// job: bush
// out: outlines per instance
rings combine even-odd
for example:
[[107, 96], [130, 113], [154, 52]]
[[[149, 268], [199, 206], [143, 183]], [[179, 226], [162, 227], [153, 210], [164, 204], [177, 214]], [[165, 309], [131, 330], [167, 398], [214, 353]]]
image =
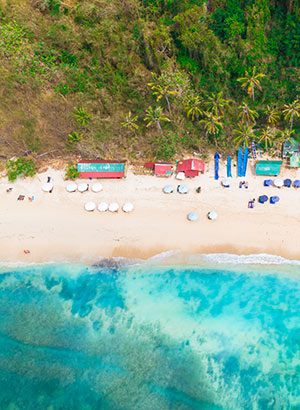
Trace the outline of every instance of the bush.
[[18, 158], [17, 160], [9, 160], [6, 165], [6, 168], [8, 172], [8, 181], [12, 181], [16, 180], [18, 176], [22, 176], [24, 177], [28, 176], [32, 177], [36, 174], [35, 165], [33, 159]]
[[83, 135], [79, 132], [74, 132], [68, 135], [68, 142], [70, 145], [75, 144], [79, 142], [83, 139]]
[[174, 135], [170, 134], [165, 135], [165, 136], [161, 135], [157, 137], [156, 138], [154, 142], [155, 148], [156, 146], [155, 152], [156, 158], [160, 160], [169, 160], [173, 158], [177, 150], [178, 137]]
[[66, 179], [74, 179], [78, 177], [80, 173], [77, 171], [77, 167], [71, 163], [69, 163], [66, 168], [65, 171], [65, 175]]

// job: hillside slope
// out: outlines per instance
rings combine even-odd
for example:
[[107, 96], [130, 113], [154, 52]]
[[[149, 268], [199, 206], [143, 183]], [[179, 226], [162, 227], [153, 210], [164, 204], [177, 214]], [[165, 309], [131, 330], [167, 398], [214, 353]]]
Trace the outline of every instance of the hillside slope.
[[[80, 0], [0, 0], [0, 154], [3, 162], [13, 155], [20, 156], [30, 149], [36, 155], [56, 149], [55, 155], [63, 156], [72, 153], [88, 158], [102, 157], [127, 158], [133, 161], [140, 158], [152, 158], [167, 159], [183, 151], [196, 151], [205, 155], [206, 149], [215, 147], [230, 153], [238, 143], [232, 141], [238, 121], [242, 122], [241, 109], [243, 103], [257, 114], [254, 121], [253, 139], [260, 140], [268, 120], [267, 107], [281, 111], [298, 97], [300, 69], [300, 7], [293, 1], [243, 0]], [[252, 73], [264, 74], [253, 96], [237, 79]], [[296, 114], [292, 122], [281, 113], [276, 124], [277, 129], [299, 127]]]

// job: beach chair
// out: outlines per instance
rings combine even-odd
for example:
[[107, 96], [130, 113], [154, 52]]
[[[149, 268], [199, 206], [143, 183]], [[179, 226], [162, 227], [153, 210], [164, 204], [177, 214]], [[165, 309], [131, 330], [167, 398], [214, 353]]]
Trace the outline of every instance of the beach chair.
[[289, 187], [287, 188], [291, 187], [292, 182], [291, 179], [285, 179], [284, 182], [284, 187]]

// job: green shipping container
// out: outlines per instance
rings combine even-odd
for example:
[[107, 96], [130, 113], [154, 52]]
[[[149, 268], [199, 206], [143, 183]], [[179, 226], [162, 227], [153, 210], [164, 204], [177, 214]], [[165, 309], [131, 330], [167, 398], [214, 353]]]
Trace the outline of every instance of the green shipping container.
[[256, 175], [263, 175], [274, 176], [278, 176], [280, 172], [280, 168], [282, 163], [282, 161], [259, 161], [256, 165]]

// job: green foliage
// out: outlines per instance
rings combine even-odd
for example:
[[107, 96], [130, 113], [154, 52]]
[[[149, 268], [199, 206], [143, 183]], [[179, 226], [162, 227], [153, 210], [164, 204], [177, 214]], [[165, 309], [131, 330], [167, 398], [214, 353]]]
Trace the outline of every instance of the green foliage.
[[71, 145], [73, 145], [83, 140], [83, 135], [79, 132], [75, 132], [76, 131], [72, 132], [72, 133], [68, 135], [68, 143]]
[[[0, 93], [2, 97], [0, 104], [1, 125], [0, 132], [0, 149], [8, 155], [28, 148], [37, 151], [41, 149], [76, 150], [90, 156], [126, 149], [130, 155], [137, 151], [150, 157], [154, 155], [169, 157], [170, 153], [162, 154], [160, 146], [152, 143], [155, 138], [162, 138], [161, 147], [165, 147], [161, 127], [170, 139], [170, 146], [179, 150], [183, 141], [186, 150], [205, 149], [205, 145], [232, 148], [232, 135], [238, 121], [249, 128], [252, 123], [260, 130], [272, 128], [295, 130], [297, 135], [300, 125], [299, 109], [290, 107], [300, 94], [300, 9], [297, 1], [239, 0], [123, 0], [91, 0], [73, 1], [51, 0], [11, 0], [0, 3]], [[70, 134], [70, 113], [76, 120], [78, 127]], [[178, 143], [170, 136], [176, 133], [184, 136]], [[24, 112], [28, 113], [28, 121], [32, 119], [34, 127], [24, 121]], [[135, 136], [133, 143], [125, 143], [131, 135]], [[78, 144], [84, 136], [79, 131], [85, 134], [84, 144]]]
[[22, 176], [24, 177], [28, 176], [33, 177], [36, 173], [35, 165], [33, 159], [29, 159], [20, 157], [16, 160], [9, 160], [6, 165], [7, 172], [9, 181], [13, 181], [17, 179], [18, 176]]
[[77, 171], [77, 167], [71, 163], [68, 163], [68, 164], [65, 170], [65, 175], [66, 179], [73, 179], [78, 178], [80, 173]]
[[72, 114], [80, 125], [85, 126], [87, 123], [91, 118], [91, 115], [82, 107], [80, 106], [75, 108]]
[[170, 133], [169, 133], [165, 135], [160, 135], [156, 137], [154, 141], [155, 153], [156, 158], [160, 160], [171, 160], [178, 151], [178, 146], [179, 138], [176, 136]]

